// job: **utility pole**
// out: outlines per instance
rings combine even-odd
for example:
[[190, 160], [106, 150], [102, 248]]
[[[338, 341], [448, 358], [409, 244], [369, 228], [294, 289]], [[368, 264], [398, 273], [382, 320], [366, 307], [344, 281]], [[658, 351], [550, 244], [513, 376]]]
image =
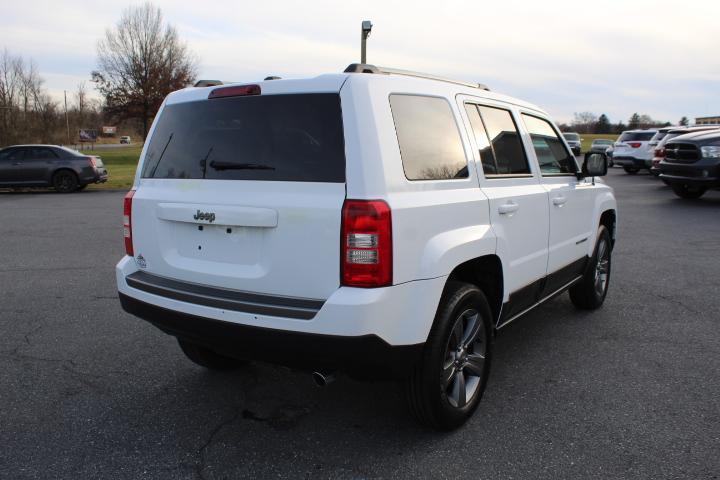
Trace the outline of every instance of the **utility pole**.
[[370, 20], [366, 20], [362, 22], [361, 29], [361, 64], [366, 64], [366, 47], [367, 39], [369, 36], [373, 26]]
[[66, 123], [67, 137], [67, 144], [69, 147], [70, 143], [70, 136], [69, 121], [68, 117], [67, 98], [67, 94], [66, 90], [64, 90], [64, 94], [65, 114]]

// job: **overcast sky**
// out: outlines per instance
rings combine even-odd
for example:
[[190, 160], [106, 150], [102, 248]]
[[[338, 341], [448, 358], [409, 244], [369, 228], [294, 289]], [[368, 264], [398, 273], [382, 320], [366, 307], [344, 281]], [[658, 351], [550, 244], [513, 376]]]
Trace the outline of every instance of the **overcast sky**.
[[[359, 61], [359, 30], [361, 19], [371, 19], [375, 25], [368, 46], [368, 62], [485, 83], [492, 89], [541, 105], [559, 121], [571, 120], [574, 112], [606, 113], [612, 121], [627, 120], [633, 112], [645, 113], [657, 119], [677, 122], [681, 116], [720, 115], [720, 1], [608, 0], [601, 2], [554, 0], [543, 1], [485, 0], [451, 1], [294, 1], [284, 0], [246, 1], [161, 1], [155, 1], [200, 60], [199, 78], [252, 81], [273, 73], [287, 78], [342, 71], [349, 63]], [[50, 1], [27, 0], [4, 3], [0, 20], [0, 47], [35, 60], [50, 92], [61, 98], [63, 89], [74, 90], [79, 82], [88, 80], [96, 64], [95, 47], [107, 27], [115, 24], [124, 8], [135, 3], [72, 0]]]

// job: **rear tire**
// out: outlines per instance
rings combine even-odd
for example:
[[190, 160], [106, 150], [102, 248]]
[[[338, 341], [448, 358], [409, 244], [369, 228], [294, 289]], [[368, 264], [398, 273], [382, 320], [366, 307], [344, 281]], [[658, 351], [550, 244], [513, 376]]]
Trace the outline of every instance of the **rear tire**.
[[697, 199], [701, 197], [705, 193], [707, 189], [705, 187], [693, 186], [686, 184], [672, 184], [671, 187], [674, 193], [679, 197], [685, 199]]
[[628, 174], [629, 174], [633, 175], [638, 173], [639, 172], [639, 168], [635, 167], [625, 166], [623, 166], [624, 171]]
[[492, 353], [493, 329], [493, 317], [485, 295], [475, 285], [459, 282], [449, 282], [440, 302], [433, 326], [426, 343], [421, 361], [405, 384], [406, 399], [411, 410], [418, 422], [425, 426], [442, 431], [458, 428], [471, 417], [481, 400], [488, 378]]
[[62, 193], [70, 193], [76, 191], [78, 187], [78, 179], [75, 173], [71, 171], [67, 170], [60, 170], [53, 175], [52, 182], [54, 188], [57, 192]]
[[603, 304], [609, 286], [611, 269], [611, 251], [612, 247], [610, 235], [606, 227], [601, 225], [598, 232], [595, 250], [588, 267], [580, 282], [569, 289], [570, 298], [575, 307], [586, 310], [593, 310], [599, 308]]
[[184, 340], [178, 339], [178, 342], [184, 354], [192, 361], [198, 365], [211, 370], [224, 371], [233, 370], [241, 367], [247, 364], [247, 362], [224, 356], [217, 353], [209, 348]]

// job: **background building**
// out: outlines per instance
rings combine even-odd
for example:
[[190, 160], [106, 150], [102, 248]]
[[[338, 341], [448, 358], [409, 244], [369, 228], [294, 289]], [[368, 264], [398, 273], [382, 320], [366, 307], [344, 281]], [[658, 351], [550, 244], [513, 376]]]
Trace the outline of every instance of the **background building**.
[[694, 122], [698, 125], [709, 125], [720, 124], [720, 116], [712, 116], [708, 117], [696, 117]]

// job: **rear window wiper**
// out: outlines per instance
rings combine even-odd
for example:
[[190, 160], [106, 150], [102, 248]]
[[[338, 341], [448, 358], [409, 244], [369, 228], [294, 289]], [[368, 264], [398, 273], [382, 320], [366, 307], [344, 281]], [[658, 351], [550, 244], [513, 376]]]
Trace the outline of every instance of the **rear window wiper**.
[[211, 161], [209, 164], [210, 167], [216, 170], [276, 170], [274, 166], [260, 164], [250, 163], [240, 163], [217, 161]]

